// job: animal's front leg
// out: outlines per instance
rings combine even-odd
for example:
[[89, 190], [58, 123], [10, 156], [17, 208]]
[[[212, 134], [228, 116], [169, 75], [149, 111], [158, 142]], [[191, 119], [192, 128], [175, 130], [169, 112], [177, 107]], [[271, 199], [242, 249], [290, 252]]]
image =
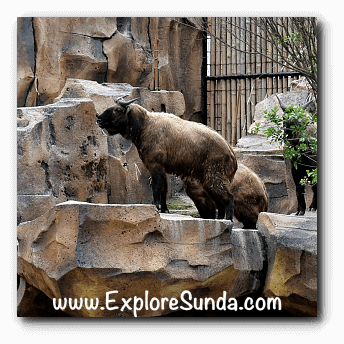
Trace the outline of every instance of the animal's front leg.
[[168, 188], [166, 174], [164, 174], [163, 186], [161, 192], [161, 212], [164, 213], [169, 213], [169, 211], [167, 207], [167, 192]]
[[153, 198], [153, 202], [156, 207], [163, 213], [168, 212], [167, 204], [166, 203], [167, 189], [167, 185], [166, 174], [162, 171], [154, 171], [152, 174], [152, 182]]
[[315, 211], [317, 210], [317, 184], [316, 184], [312, 186], [313, 193], [313, 197], [312, 202], [310, 206], [310, 210]]
[[296, 188], [296, 193], [298, 206], [297, 211], [295, 215], [297, 216], [301, 216], [305, 214], [306, 206], [304, 194], [304, 187], [305, 186], [300, 183], [301, 179], [306, 173], [301, 167], [299, 164], [298, 169], [295, 169], [295, 168], [292, 161], [292, 174], [293, 178]]
[[305, 214], [306, 206], [304, 194], [304, 186], [299, 183], [296, 186], [296, 197], [297, 195], [298, 206], [297, 211], [295, 215], [300, 216], [304, 215]]

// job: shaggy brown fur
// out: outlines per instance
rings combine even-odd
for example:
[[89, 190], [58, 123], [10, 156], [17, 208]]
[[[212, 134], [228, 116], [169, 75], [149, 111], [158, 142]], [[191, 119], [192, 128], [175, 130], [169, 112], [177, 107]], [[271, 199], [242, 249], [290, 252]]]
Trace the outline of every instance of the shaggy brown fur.
[[[234, 197], [234, 215], [238, 221], [242, 222], [245, 228], [256, 228], [256, 223], [260, 212], [268, 211], [268, 196], [264, 184], [258, 176], [258, 175], [244, 165], [240, 164], [239, 165], [231, 185], [231, 191]], [[202, 218], [215, 218], [216, 210], [216, 204], [214, 203], [198, 181], [187, 178], [185, 182], [187, 195], [193, 200]]]
[[187, 121], [171, 114], [149, 112], [141, 106], [134, 104], [124, 106], [116, 102], [114, 106], [104, 111], [98, 118], [97, 122], [101, 128], [106, 129], [110, 135], [119, 134], [133, 142], [136, 146], [141, 159], [151, 174], [154, 203], [163, 212], [168, 211], [166, 204], [166, 196], [167, 188], [166, 173], [175, 174], [183, 178], [188, 177], [199, 181], [210, 197], [221, 210], [218, 218], [232, 219], [233, 205], [233, 197], [230, 191], [230, 184], [237, 169], [237, 162], [233, 150], [221, 136], [213, 130], [203, 124]]

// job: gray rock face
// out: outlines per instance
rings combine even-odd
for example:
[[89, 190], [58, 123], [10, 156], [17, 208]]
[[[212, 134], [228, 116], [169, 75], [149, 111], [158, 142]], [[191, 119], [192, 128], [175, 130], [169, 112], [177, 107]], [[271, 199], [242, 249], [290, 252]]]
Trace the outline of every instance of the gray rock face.
[[24, 108], [18, 108], [17, 149], [18, 153], [17, 166], [17, 192], [19, 196], [18, 209], [18, 222], [33, 219], [47, 211], [54, 204], [71, 199], [100, 203], [107, 203], [107, 185], [108, 165], [107, 142], [106, 138], [96, 124], [96, 114], [93, 102], [88, 99], [65, 99], [54, 104], [42, 107]]
[[266, 213], [261, 213], [258, 220], [257, 227], [259, 231], [265, 239], [267, 246], [268, 269], [264, 292], [265, 297], [279, 297], [282, 302], [283, 308], [288, 310], [296, 316], [317, 316], [317, 218], [315, 212], [306, 212], [305, 217], [297, 216]]
[[109, 137], [103, 134], [96, 123], [96, 115], [112, 105], [119, 96], [141, 97], [139, 102], [150, 109], [162, 107], [182, 117], [186, 108], [182, 93], [162, 91], [151, 92], [146, 88], [133, 87], [128, 84], [99, 84], [93, 81], [69, 79], [55, 103], [46, 106], [18, 108], [17, 114], [18, 186], [18, 222], [32, 220], [51, 208], [55, 204], [68, 200], [76, 200], [97, 203], [118, 203], [123, 204], [152, 203], [152, 193], [149, 173], [139, 157], [135, 146], [120, 135]]
[[[264, 118], [267, 115], [263, 112], [265, 111], [269, 112], [277, 106], [278, 108], [277, 115], [282, 118], [283, 113], [275, 94], [258, 103], [255, 107], [254, 121], [249, 128], [249, 132], [256, 127], [256, 123], [260, 123], [260, 128], [257, 134], [264, 135], [264, 130], [273, 124], [271, 122]], [[283, 93], [278, 95], [278, 96], [286, 106], [290, 106], [292, 104], [299, 106], [305, 104], [309, 95], [309, 92], [303, 89]], [[312, 105], [307, 109], [310, 113], [314, 111], [314, 105]]]

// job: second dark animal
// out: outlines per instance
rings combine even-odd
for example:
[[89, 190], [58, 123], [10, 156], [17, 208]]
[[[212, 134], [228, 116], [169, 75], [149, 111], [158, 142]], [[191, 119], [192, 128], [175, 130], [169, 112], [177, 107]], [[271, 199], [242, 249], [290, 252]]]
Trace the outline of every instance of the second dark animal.
[[[309, 147], [308, 151], [304, 151], [300, 152], [300, 161], [295, 160], [291, 159], [291, 169], [292, 175], [296, 188], [297, 203], [298, 203], [297, 211], [295, 215], [300, 216], [304, 215], [306, 210], [306, 205], [304, 193], [305, 193], [305, 186], [301, 183], [301, 179], [305, 178], [307, 174], [307, 170], [310, 170], [317, 167], [317, 152], [312, 152], [310, 148], [309, 141], [304, 143]], [[294, 134], [294, 130], [292, 128], [296, 125], [293, 120], [288, 120], [285, 123], [284, 131], [286, 137], [285, 141], [288, 141], [291, 146], [296, 146], [299, 142], [299, 137]], [[317, 184], [312, 185], [313, 194], [313, 198], [310, 206], [310, 210], [317, 210]], [[313, 133], [316, 131], [316, 123], [314, 126], [306, 128], [311, 138], [317, 136]], [[288, 108], [276, 94], [276, 96], [282, 109], [285, 114]], [[304, 110], [314, 101], [310, 101], [301, 106], [303, 110]], [[297, 163], [297, 167], [293, 166], [295, 161]]]

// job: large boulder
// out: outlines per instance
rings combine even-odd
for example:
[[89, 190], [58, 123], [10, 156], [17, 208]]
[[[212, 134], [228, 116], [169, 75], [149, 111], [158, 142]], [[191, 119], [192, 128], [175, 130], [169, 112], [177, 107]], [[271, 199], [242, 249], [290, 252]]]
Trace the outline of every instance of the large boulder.
[[36, 50], [35, 65], [35, 73], [38, 81], [36, 87], [30, 87], [28, 96], [29, 106], [50, 104], [56, 96], [58, 96], [67, 78], [77, 77], [101, 82], [105, 81], [107, 68], [107, 59], [103, 52], [102, 41], [112, 36], [117, 31], [116, 22], [116, 18], [88, 17], [89, 18], [55, 17], [33, 17], [32, 22]]
[[[69, 201], [57, 205], [39, 218], [22, 224], [18, 227], [18, 272], [28, 284], [41, 291], [50, 298], [51, 304], [54, 298], [88, 299], [99, 300], [98, 309], [88, 309], [84, 306], [79, 309], [71, 309], [68, 305], [64, 310], [68, 315], [87, 317], [142, 316], [159, 316], [187, 306], [181, 299], [183, 291], [190, 292], [193, 298], [212, 298], [216, 301], [220, 297], [230, 298], [253, 293], [262, 287], [262, 274], [264, 263], [263, 243], [257, 230], [232, 230], [232, 222], [224, 220], [203, 220], [185, 216], [166, 214], [159, 214], [153, 205], [109, 205]], [[145, 301], [145, 307], [135, 312], [124, 307], [124, 299], [132, 298], [130, 304], [132, 308], [135, 296]], [[168, 307], [169, 301], [163, 306], [157, 307], [157, 302], [156, 298], [160, 301], [164, 298], [177, 300], [178, 306], [174, 309]], [[106, 302], [106, 296], [109, 291], [108, 298], [117, 302]], [[188, 293], [184, 298], [189, 302]], [[111, 310], [114, 305], [120, 308]]]
[[[282, 110], [275, 94], [271, 96], [266, 98], [260, 102], [255, 106], [254, 121], [249, 128], [249, 132], [256, 127], [258, 123], [260, 126], [258, 132], [258, 134], [265, 136], [264, 132], [268, 127], [272, 125], [272, 122], [265, 118], [265, 111], [269, 112], [276, 107], [278, 107], [277, 114], [281, 119], [283, 115], [283, 110]], [[305, 104], [309, 98], [310, 94], [307, 90], [303, 89], [299, 89], [290, 91], [278, 94], [278, 96], [286, 106], [290, 106], [292, 104], [295, 106], [299, 106]], [[312, 113], [315, 111], [315, 105], [311, 104], [306, 110]]]
[[286, 162], [281, 151], [275, 144], [271, 145], [267, 142], [266, 137], [259, 135], [248, 135], [241, 139], [240, 139], [234, 150], [237, 160], [255, 172], [264, 183], [268, 194], [269, 202], [268, 211], [285, 214], [289, 214], [296, 211], [297, 205], [295, 186], [292, 177], [289, 162]]
[[264, 290], [264, 297], [279, 297], [281, 301], [283, 309], [285, 309], [295, 316], [317, 316], [317, 218], [315, 212], [306, 212], [305, 216], [298, 216], [267, 213], [261, 213], [258, 219], [257, 228], [265, 240], [267, 249], [268, 264], [268, 268]]
[[107, 139], [96, 124], [96, 112], [93, 102], [89, 99], [65, 99], [54, 104], [40, 107], [34, 107], [18, 108], [17, 116], [17, 183], [18, 205], [18, 222], [31, 220], [42, 214], [55, 204], [71, 199], [99, 203], [108, 203], [107, 188], [107, 176], [109, 172], [107, 145]]
[[164, 90], [156, 91], [151, 91], [145, 87], [135, 87], [128, 83], [97, 83], [99, 82], [80, 79], [67, 79], [65, 84], [60, 93], [54, 100], [55, 103], [61, 99], [72, 98], [89, 98], [94, 102], [96, 110], [100, 115], [106, 108], [114, 105], [114, 100], [120, 97], [128, 96], [126, 99], [139, 98], [136, 103], [142, 106], [149, 111], [172, 113], [180, 117], [185, 117], [185, 110], [186, 110], [184, 97], [182, 93], [177, 91], [168, 91]]

